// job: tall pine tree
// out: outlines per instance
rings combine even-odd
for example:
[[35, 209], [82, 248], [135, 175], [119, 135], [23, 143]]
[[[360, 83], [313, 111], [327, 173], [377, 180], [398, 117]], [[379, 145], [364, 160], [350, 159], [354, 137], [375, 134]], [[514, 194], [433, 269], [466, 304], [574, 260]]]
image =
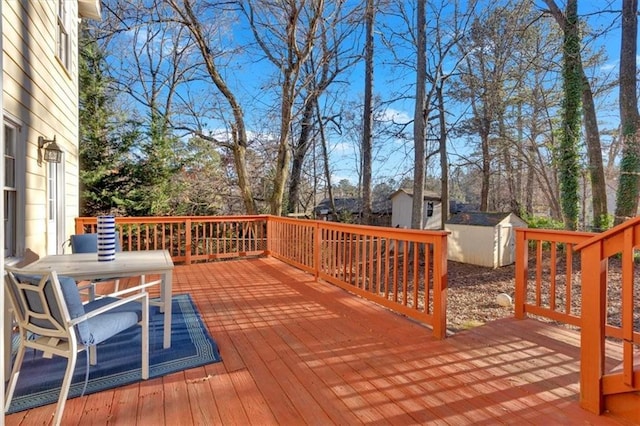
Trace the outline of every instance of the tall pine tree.
[[126, 164], [127, 154], [138, 136], [136, 123], [121, 120], [115, 108], [115, 92], [111, 85], [111, 81], [105, 71], [105, 54], [96, 42], [91, 31], [84, 22], [80, 31], [81, 35], [79, 61], [79, 98], [80, 102], [79, 115], [80, 138], [79, 142], [80, 216], [93, 216], [107, 213], [118, 214], [129, 214], [130, 204], [127, 200], [129, 192], [134, 185], [128, 175], [131, 167]]

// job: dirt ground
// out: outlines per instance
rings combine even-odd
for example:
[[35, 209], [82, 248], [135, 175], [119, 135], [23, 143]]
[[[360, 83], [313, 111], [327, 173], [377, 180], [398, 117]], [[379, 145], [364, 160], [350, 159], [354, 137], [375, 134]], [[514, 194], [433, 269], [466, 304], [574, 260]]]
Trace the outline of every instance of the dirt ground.
[[454, 332], [478, 326], [490, 321], [513, 315], [513, 306], [509, 307], [500, 306], [496, 299], [499, 294], [504, 293], [508, 295], [513, 299], [515, 288], [515, 265], [506, 266], [497, 269], [456, 262], [448, 261], [448, 287], [447, 310], [447, 328]]
[[[447, 327], [454, 332], [478, 326], [490, 321], [514, 315], [513, 306], [507, 307], [500, 306], [496, 299], [499, 294], [506, 293], [513, 301], [515, 289], [515, 265], [508, 266], [495, 269], [479, 266], [448, 261], [448, 270]], [[622, 268], [619, 258], [610, 258], [608, 263], [607, 282], [607, 318], [608, 324], [620, 327], [622, 320], [622, 309], [621, 305], [622, 295]], [[578, 258], [573, 266], [572, 289], [573, 294], [572, 303], [574, 313], [579, 313], [581, 306], [581, 282]], [[633, 313], [634, 328], [640, 331], [640, 310], [636, 309]], [[640, 266], [636, 265], [634, 269], [634, 283], [640, 283]], [[640, 300], [640, 285], [635, 285], [634, 290], [634, 301]], [[558, 275], [558, 282], [563, 281], [564, 267], [559, 266], [557, 271]], [[564, 296], [560, 293], [556, 302], [563, 303]], [[548, 295], [543, 294], [543, 301], [548, 301]], [[543, 321], [552, 321], [546, 318], [539, 317]]]

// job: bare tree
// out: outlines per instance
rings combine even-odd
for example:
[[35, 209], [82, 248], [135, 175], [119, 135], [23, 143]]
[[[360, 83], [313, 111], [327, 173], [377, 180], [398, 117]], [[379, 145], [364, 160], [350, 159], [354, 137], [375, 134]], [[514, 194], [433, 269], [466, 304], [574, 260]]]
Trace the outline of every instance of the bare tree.
[[[308, 151], [315, 139], [320, 136], [319, 132], [324, 130], [324, 123], [320, 112], [320, 101], [332, 91], [337, 92], [344, 89], [344, 85], [340, 78], [346, 71], [361, 59], [360, 49], [352, 42], [355, 36], [354, 32], [362, 25], [357, 18], [363, 12], [357, 7], [348, 10], [343, 3], [336, 3], [333, 8], [325, 11], [325, 18], [319, 23], [318, 40], [307, 61], [302, 66], [300, 82], [304, 85], [297, 91], [298, 98], [296, 102], [297, 112], [293, 114], [291, 126], [292, 132], [292, 152], [291, 173], [289, 181], [288, 206], [288, 212], [296, 212], [300, 198], [299, 190], [303, 168]], [[334, 114], [327, 111], [328, 116]], [[338, 88], [332, 90], [333, 85]]]
[[318, 32], [325, 5], [323, 0], [311, 1], [302, 0], [285, 2], [273, 2], [259, 0], [243, 4], [243, 11], [248, 19], [253, 34], [264, 55], [276, 68], [280, 73], [280, 120], [277, 155], [270, 205], [271, 214], [281, 215], [285, 185], [288, 177], [291, 155], [290, 130], [296, 98], [301, 88], [308, 85], [308, 81], [300, 84], [299, 79], [302, 67], [310, 57], [311, 53], [318, 38]]
[[[412, 122], [413, 134], [406, 137], [412, 142], [413, 160], [413, 186], [412, 227], [422, 227], [423, 215], [423, 197], [428, 165], [431, 159], [440, 156], [440, 177], [441, 197], [443, 205], [443, 227], [448, 215], [448, 171], [449, 164], [447, 148], [448, 134], [452, 124], [447, 122], [448, 85], [451, 77], [456, 73], [462, 57], [455, 55], [460, 41], [464, 34], [469, 21], [470, 13], [475, 7], [476, 1], [468, 1], [463, 9], [458, 2], [443, 1], [439, 2], [412, 2], [413, 11], [409, 10], [406, 1], [397, 1], [388, 13], [395, 15], [404, 23], [404, 27], [385, 27], [382, 36], [385, 46], [394, 56], [394, 62], [403, 67], [410, 67], [416, 74], [415, 86], [393, 95], [399, 99], [410, 96], [414, 101], [414, 112]], [[412, 53], [410, 58], [403, 57], [400, 47], [408, 47]], [[398, 131], [396, 135], [402, 135], [403, 131]]]
[[176, 15], [176, 20], [187, 28], [190, 32], [201, 53], [207, 72], [215, 86], [223, 96], [230, 110], [229, 138], [222, 138], [216, 135], [206, 134], [199, 130], [195, 133], [200, 137], [215, 143], [232, 151], [239, 187], [247, 214], [257, 214], [257, 207], [253, 196], [246, 165], [246, 155], [248, 140], [243, 110], [239, 102], [222, 75], [216, 63], [215, 48], [209, 37], [207, 30], [212, 28], [203, 25], [204, 13], [194, 10], [194, 2], [190, 0], [167, 0]]
[[514, 66], [512, 54], [516, 50], [520, 37], [518, 20], [522, 15], [522, 11], [511, 8], [501, 8], [489, 12], [488, 16], [476, 19], [471, 26], [468, 35], [461, 44], [464, 57], [464, 69], [460, 76], [459, 97], [469, 101], [471, 112], [471, 118], [465, 122], [466, 131], [476, 133], [480, 140], [480, 163], [481, 176], [480, 211], [489, 211], [489, 199], [491, 179], [493, 173], [492, 164], [499, 165], [495, 159], [501, 151], [499, 143], [504, 134], [500, 136], [499, 123], [507, 108], [508, 90], [507, 81], [512, 78], [510, 74]]
[[[136, 149], [130, 151], [136, 159], [136, 166], [131, 172], [137, 182], [135, 190], [128, 193], [137, 214], [160, 215], [169, 214], [170, 196], [169, 188], [171, 177], [175, 171], [175, 140], [171, 120], [181, 107], [180, 91], [198, 79], [193, 70], [193, 61], [194, 43], [180, 43], [184, 38], [184, 29], [174, 23], [161, 23], [163, 11], [161, 7], [144, 10], [138, 3], [122, 1], [116, 10], [109, 9], [104, 23], [100, 22], [102, 41], [109, 44], [111, 49], [118, 52], [109, 59], [110, 73], [117, 86], [117, 92], [126, 95], [138, 111], [137, 118], [143, 125], [145, 131]], [[122, 45], [122, 39], [113, 36], [127, 28], [126, 47]]]

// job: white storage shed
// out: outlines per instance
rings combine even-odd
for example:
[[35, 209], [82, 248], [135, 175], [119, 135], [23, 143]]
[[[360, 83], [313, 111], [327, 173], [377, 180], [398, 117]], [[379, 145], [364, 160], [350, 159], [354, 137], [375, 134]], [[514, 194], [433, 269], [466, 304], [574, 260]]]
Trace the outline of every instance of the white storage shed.
[[506, 212], [499, 213], [491, 212], [461, 212], [451, 217], [445, 225], [445, 231], [449, 231], [448, 244], [448, 260], [495, 268], [515, 263], [515, 228], [522, 227], [527, 227], [527, 223], [515, 214]]
[[[392, 211], [391, 226], [403, 228], [411, 228], [411, 223], [413, 196], [413, 192], [402, 189], [399, 189], [390, 196], [392, 203]], [[441, 230], [441, 218], [442, 206], [441, 199], [436, 193], [425, 191], [423, 199], [423, 229]]]

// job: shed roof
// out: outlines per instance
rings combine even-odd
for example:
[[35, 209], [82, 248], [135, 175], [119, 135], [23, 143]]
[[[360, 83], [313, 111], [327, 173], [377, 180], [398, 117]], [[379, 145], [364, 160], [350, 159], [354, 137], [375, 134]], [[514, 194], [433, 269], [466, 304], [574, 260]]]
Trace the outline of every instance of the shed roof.
[[497, 225], [514, 213], [506, 212], [461, 212], [452, 216], [446, 223], [449, 224], [455, 224], [479, 226], [488, 226], [492, 227]]

